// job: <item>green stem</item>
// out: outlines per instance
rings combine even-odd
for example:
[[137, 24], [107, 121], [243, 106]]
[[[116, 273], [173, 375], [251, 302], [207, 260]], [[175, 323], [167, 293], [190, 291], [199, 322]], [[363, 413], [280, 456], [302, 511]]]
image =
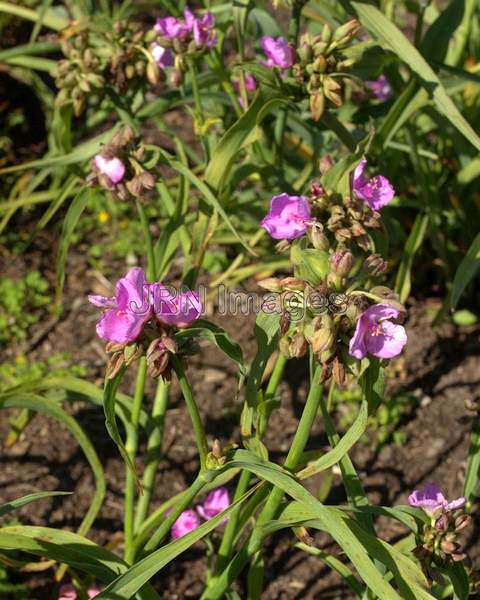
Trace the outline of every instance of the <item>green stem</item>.
[[[247, 543], [226, 567], [219, 576], [212, 581], [212, 586], [204, 592], [201, 600], [210, 600], [223, 597], [231, 582], [240, 574], [250, 558], [258, 552], [261, 548], [264, 536], [262, 529], [263, 525], [274, 518], [275, 518], [284, 495], [282, 488], [274, 487], [271, 492]], [[317, 365], [311, 382], [311, 386], [301, 418], [291, 446], [284, 464], [285, 468], [294, 471], [300, 460], [306, 445], [312, 426], [317, 415], [323, 390], [320, 380], [322, 369], [321, 365]]]
[[205, 434], [201, 418], [190, 387], [185, 375], [183, 367], [179, 359], [175, 355], [171, 355], [171, 362], [177, 376], [179, 384], [187, 406], [193, 426], [199, 455], [200, 465], [200, 472], [204, 471], [206, 467], [206, 460], [208, 452], [208, 448]]
[[164, 428], [165, 417], [170, 387], [168, 382], [161, 376], [157, 385], [157, 389], [153, 405], [152, 412], [153, 429], [149, 437], [147, 445], [147, 462], [142, 479], [142, 484], [143, 494], [138, 498], [134, 527], [135, 534], [137, 532], [147, 516], [154, 487], [156, 475], [161, 456], [161, 450]]
[[[240, 513], [240, 509], [236, 509], [230, 516], [218, 551], [217, 572], [221, 572], [223, 570], [231, 556], [234, 542], [236, 537]], [[271, 399], [275, 394], [283, 374], [288, 359], [283, 353], [279, 353], [272, 373], [265, 391], [265, 400]], [[248, 489], [251, 476], [249, 471], [243, 470], [240, 475], [235, 492], [233, 500], [236, 500], [246, 493]]]
[[155, 257], [154, 248], [150, 231], [148, 219], [146, 215], [144, 207], [140, 200], [137, 199], [136, 202], [137, 209], [142, 227], [143, 232], [147, 251], [147, 259], [148, 263], [147, 270], [147, 277], [150, 281], [154, 281], [156, 277], [156, 264]]
[[185, 495], [179, 503], [174, 507], [170, 513], [150, 539], [145, 546], [145, 552], [153, 551], [162, 541], [168, 533], [174, 523], [185, 509], [187, 509], [206, 484], [207, 480], [204, 473], [201, 470], [200, 473], [187, 491]]
[[[138, 445], [138, 436], [139, 420], [144, 394], [144, 389], [147, 369], [146, 356], [140, 357], [138, 369], [131, 415], [131, 426], [129, 429], [125, 446], [128, 455], [134, 464]], [[134, 521], [135, 478], [130, 468], [126, 468], [125, 501], [124, 531], [125, 541], [125, 560], [130, 563], [133, 557]]]

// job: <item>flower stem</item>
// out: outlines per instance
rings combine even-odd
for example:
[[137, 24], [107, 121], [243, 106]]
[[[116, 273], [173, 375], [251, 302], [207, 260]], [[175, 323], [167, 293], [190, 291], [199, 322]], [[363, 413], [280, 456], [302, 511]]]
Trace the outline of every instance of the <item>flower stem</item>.
[[[239, 518], [240, 516], [240, 509], [236, 509], [230, 516], [225, 528], [225, 532], [220, 545], [218, 553], [218, 560], [217, 571], [221, 572], [231, 556], [234, 541], [236, 537]], [[271, 399], [275, 394], [283, 374], [287, 362], [287, 358], [283, 353], [279, 353], [272, 373], [265, 391], [265, 400]], [[235, 501], [248, 491], [251, 475], [249, 471], [243, 470], [240, 475], [233, 499]]]
[[200, 415], [182, 365], [179, 359], [173, 354], [171, 358], [172, 365], [175, 372], [191, 418], [195, 434], [196, 441], [199, 454], [200, 466], [200, 472], [204, 471], [206, 466], [206, 460], [208, 452], [208, 448], [205, 433]]
[[[146, 375], [147, 368], [146, 357], [142, 356], [139, 361], [136, 383], [131, 415], [131, 424], [125, 445], [127, 453], [131, 460], [134, 464], [138, 445], [138, 430], [140, 413], [143, 401]], [[132, 558], [132, 554], [134, 533], [134, 510], [135, 488], [135, 479], [130, 467], [126, 469], [125, 500], [124, 535], [125, 537], [125, 561], [130, 562]]]
[[167, 406], [170, 387], [169, 383], [161, 376], [158, 381], [157, 388], [152, 410], [153, 429], [148, 439], [147, 448], [147, 463], [143, 474], [142, 483], [143, 494], [138, 499], [134, 525], [134, 531], [137, 532], [147, 515], [154, 487], [156, 475], [161, 456], [161, 448], [164, 429], [165, 415]]
[[[246, 544], [216, 578], [212, 580], [212, 584], [204, 593], [201, 600], [211, 600], [222, 597], [233, 580], [240, 574], [251, 557], [255, 555], [261, 548], [264, 537], [262, 531], [263, 525], [275, 517], [285, 492], [280, 488], [274, 487], [270, 493], [249, 539]], [[300, 421], [291, 446], [284, 464], [285, 468], [294, 470], [299, 463], [319, 408], [323, 390], [323, 386], [319, 384], [322, 371], [321, 365], [317, 365], [310, 385], [310, 389]]]
[[173, 509], [157, 530], [152, 536], [145, 546], [144, 550], [147, 552], [154, 550], [162, 541], [168, 533], [174, 523], [183, 511], [188, 508], [194, 499], [207, 483], [204, 472], [200, 471], [197, 477], [180, 501]]

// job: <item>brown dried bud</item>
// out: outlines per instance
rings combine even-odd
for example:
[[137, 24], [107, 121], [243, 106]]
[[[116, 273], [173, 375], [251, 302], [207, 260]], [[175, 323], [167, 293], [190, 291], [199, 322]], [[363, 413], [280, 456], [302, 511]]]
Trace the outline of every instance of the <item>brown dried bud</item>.
[[333, 327], [333, 321], [331, 325], [330, 325], [328, 325], [325, 320], [325, 324], [318, 330], [313, 334], [311, 344], [312, 342], [312, 349], [315, 354], [320, 354], [331, 349], [333, 347], [335, 340], [335, 331]]
[[125, 357], [123, 352], [115, 352], [108, 362], [106, 370], [106, 379], [113, 379], [119, 372], [123, 366], [125, 362]]
[[344, 384], [346, 375], [345, 370], [345, 366], [339, 359], [337, 355], [333, 361], [332, 370], [332, 374], [335, 381], [340, 386]]
[[374, 253], [367, 257], [364, 263], [363, 268], [367, 273], [373, 276], [378, 276], [383, 274], [387, 271], [388, 267], [388, 263], [384, 260], [380, 254]]
[[311, 95], [310, 96], [310, 108], [313, 121], [319, 121], [324, 114], [325, 106], [325, 97], [322, 91], [318, 91]]
[[457, 551], [459, 547], [459, 545], [453, 542], [445, 540], [443, 540], [440, 544], [440, 546], [441, 550], [447, 554], [451, 554]]
[[472, 521], [471, 515], [463, 514], [456, 518], [454, 523], [455, 531], [460, 531], [471, 525]]
[[264, 289], [269, 290], [267, 291], [278, 293], [282, 291], [282, 285], [279, 279], [274, 277], [270, 277], [261, 280], [256, 283]]
[[301, 291], [305, 290], [307, 283], [306, 281], [299, 278], [293, 277], [287, 277], [280, 280], [281, 287], [285, 290]]
[[289, 346], [289, 355], [293, 358], [300, 358], [305, 355], [308, 349], [308, 345], [306, 339], [302, 333], [298, 332], [294, 336]]

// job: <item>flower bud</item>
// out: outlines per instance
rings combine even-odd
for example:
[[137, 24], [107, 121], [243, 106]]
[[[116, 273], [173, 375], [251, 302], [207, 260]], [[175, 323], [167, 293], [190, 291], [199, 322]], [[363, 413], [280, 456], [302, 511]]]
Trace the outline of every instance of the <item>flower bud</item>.
[[380, 254], [374, 253], [367, 257], [364, 263], [363, 268], [367, 273], [375, 277], [383, 274], [387, 271], [388, 265], [387, 261], [384, 260]]
[[310, 96], [310, 108], [313, 120], [315, 121], [319, 121], [323, 115], [325, 108], [325, 97], [323, 92], [319, 91]]
[[455, 519], [454, 528], [455, 526], [455, 531], [460, 531], [471, 525], [472, 521], [471, 515], [463, 514], [461, 515]]
[[268, 290], [268, 291], [277, 293], [281, 292], [283, 288], [281, 283], [279, 279], [273, 277], [269, 277], [264, 279], [257, 282], [258, 285], [264, 289]]
[[361, 28], [360, 23], [356, 19], [352, 19], [346, 23], [336, 29], [333, 35], [333, 40], [338, 42], [345, 43], [355, 36], [359, 32]]
[[353, 256], [351, 252], [347, 250], [339, 250], [333, 254], [330, 258], [330, 264], [333, 272], [341, 277], [347, 277], [352, 269], [353, 263]]
[[332, 36], [332, 30], [329, 25], [325, 22], [323, 29], [322, 28], [321, 39], [322, 41], [328, 44], [331, 40]]
[[333, 322], [330, 317], [322, 317], [322, 327], [313, 333], [311, 343], [313, 352], [316, 354], [320, 354], [331, 349], [333, 347], [335, 340], [335, 330], [333, 324]]
[[330, 246], [328, 238], [320, 225], [313, 225], [308, 231], [308, 236], [311, 242], [315, 249], [323, 251], [328, 251]]
[[338, 357], [336, 356], [333, 361], [332, 370], [332, 375], [336, 383], [341, 386], [345, 383], [345, 376], [346, 378], [345, 368], [344, 364], [340, 361]]
[[159, 84], [158, 83], [160, 79], [160, 74], [158, 65], [154, 62], [153, 61], [148, 63], [146, 73], [148, 81], [153, 85]]
[[326, 155], [322, 157], [321, 157], [319, 161], [319, 169], [321, 174], [323, 175], [334, 166], [335, 163], [330, 155]]

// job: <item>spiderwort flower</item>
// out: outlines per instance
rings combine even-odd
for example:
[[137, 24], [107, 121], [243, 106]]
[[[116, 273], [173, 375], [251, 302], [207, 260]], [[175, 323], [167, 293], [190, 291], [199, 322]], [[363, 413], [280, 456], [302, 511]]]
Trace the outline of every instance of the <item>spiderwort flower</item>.
[[164, 68], [169, 67], [174, 65], [174, 57], [171, 49], [162, 47], [162, 46], [156, 43], [152, 45], [151, 53], [156, 63], [159, 67]]
[[181, 513], [177, 520], [173, 523], [171, 530], [171, 537], [175, 539], [179, 538], [199, 527], [200, 521], [196, 513], [193, 509], [187, 509]]
[[230, 498], [228, 490], [226, 487], [222, 486], [210, 492], [207, 496], [203, 504], [199, 504], [196, 508], [197, 511], [204, 520], [209, 520], [226, 509], [230, 504]]
[[447, 512], [462, 508], [466, 503], [466, 497], [460, 497], [449, 502], [445, 497], [439, 487], [434, 482], [430, 482], [425, 485], [424, 489], [414, 490], [408, 499], [410, 505], [416, 507], [421, 508], [429, 514], [433, 514], [441, 509]]
[[393, 92], [391, 85], [387, 78], [382, 73], [377, 79], [373, 80], [368, 80], [365, 82], [367, 86], [371, 91], [374, 97], [381, 101], [387, 101], [392, 96]]
[[214, 28], [215, 24], [215, 20], [213, 14], [210, 12], [206, 12], [202, 17], [197, 18], [187, 6], [184, 11], [185, 21], [189, 31], [193, 32], [193, 36], [195, 43], [198, 47], [214, 48], [217, 42], [217, 35]]
[[188, 24], [172, 16], [168, 16], [163, 18], [158, 18], [154, 27], [155, 31], [160, 34], [160, 35], [170, 39], [181, 39], [185, 38], [188, 34], [190, 30]]
[[407, 337], [406, 332], [403, 326], [393, 323], [388, 319], [397, 318], [401, 312], [391, 305], [385, 304], [377, 304], [367, 308], [356, 322], [356, 328], [353, 336], [350, 341], [349, 348], [350, 355], [358, 359], [363, 359], [368, 353], [379, 358], [391, 358], [400, 354], [407, 341]]
[[152, 310], [149, 299], [149, 286], [146, 282], [143, 269], [138, 267], [130, 270], [125, 277], [120, 279], [116, 285], [116, 297], [110, 298], [91, 294], [88, 298], [91, 303], [98, 307], [108, 309], [97, 324], [96, 329], [98, 336], [103, 339], [123, 344], [133, 342], [140, 334], [144, 323], [149, 320], [152, 314]]
[[108, 177], [113, 184], [121, 182], [125, 174], [125, 167], [122, 161], [116, 157], [110, 158], [106, 157], [101, 154], [97, 154], [94, 159], [95, 165], [100, 172]]
[[[255, 77], [249, 73], [245, 73], [244, 76], [245, 88], [246, 92], [252, 92], [256, 90], [257, 84]], [[240, 83], [240, 79], [238, 78], [233, 80], [233, 86], [236, 92], [240, 94], [241, 88]], [[241, 108], [245, 108], [243, 99], [239, 94], [238, 98]]]
[[389, 203], [395, 195], [395, 191], [388, 179], [381, 175], [377, 175], [369, 179], [365, 178], [364, 171], [367, 162], [364, 158], [354, 171], [353, 180], [353, 189], [356, 196], [364, 201], [373, 210], [378, 210]]
[[174, 325], [178, 327], [185, 327], [191, 324], [201, 316], [203, 310], [203, 306], [198, 292], [189, 291], [178, 293], [173, 293], [165, 286], [160, 283], [156, 283], [151, 286], [153, 301], [153, 308], [155, 315], [159, 321], [167, 325]]
[[295, 58], [295, 50], [290, 46], [285, 38], [281, 36], [277, 37], [276, 39], [270, 36], [264, 36], [261, 40], [261, 46], [268, 60], [263, 63], [269, 68], [278, 67], [281, 69], [285, 69], [289, 68], [294, 64]]
[[302, 196], [293, 196], [283, 193], [272, 198], [269, 212], [260, 223], [274, 239], [294, 239], [299, 237], [305, 233], [308, 227], [308, 222], [311, 215], [310, 206], [306, 197]]

